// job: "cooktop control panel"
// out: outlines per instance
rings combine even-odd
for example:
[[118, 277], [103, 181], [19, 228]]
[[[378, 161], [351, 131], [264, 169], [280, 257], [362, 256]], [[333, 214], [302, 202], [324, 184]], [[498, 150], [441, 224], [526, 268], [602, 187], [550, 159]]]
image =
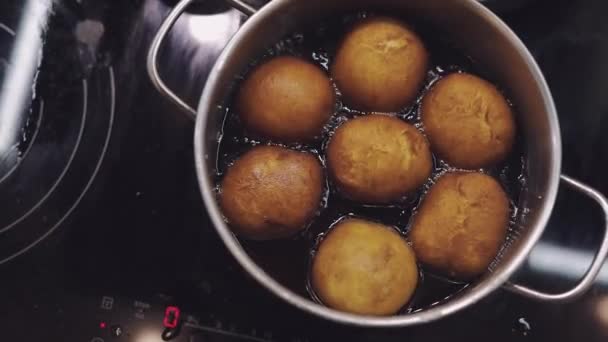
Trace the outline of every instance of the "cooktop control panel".
[[211, 319], [203, 319], [183, 311], [179, 306], [171, 304], [170, 300], [162, 296], [150, 301], [119, 297], [108, 294], [99, 296], [95, 302], [92, 298], [85, 302], [79, 301], [81, 307], [67, 308], [68, 311], [75, 310], [71, 313], [65, 313], [73, 318], [86, 317], [88, 321], [74, 324], [75, 332], [74, 341], [97, 342], [123, 341], [128, 342], [160, 342], [164, 341], [187, 342], [233, 342], [247, 341], [266, 342], [275, 341], [275, 336], [270, 332], [243, 328], [230, 323]]

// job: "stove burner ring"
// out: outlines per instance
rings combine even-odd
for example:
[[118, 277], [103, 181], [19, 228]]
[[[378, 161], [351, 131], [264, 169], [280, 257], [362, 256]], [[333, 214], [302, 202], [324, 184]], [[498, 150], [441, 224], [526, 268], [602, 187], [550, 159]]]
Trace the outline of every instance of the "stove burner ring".
[[[6, 229], [6, 226], [0, 233], [0, 247], [5, 242], [14, 249], [10, 254], [0, 254], [0, 265], [8, 262], [30, 250], [49, 236], [58, 229], [65, 220], [76, 208], [88, 191], [99, 172], [105, 158], [108, 148], [114, 124], [115, 116], [115, 93], [114, 72], [111, 66], [107, 68], [110, 90], [109, 116], [107, 121], [107, 132], [98, 158], [90, 175], [75, 198], [71, 201], [71, 205], [64, 210], [57, 220], [42, 230], [39, 229], [37, 234], [30, 236], [27, 242], [23, 243], [19, 246], [12, 245], [10, 241], [5, 241], [2, 236]], [[52, 190], [48, 192], [44, 199], [38, 204], [38, 210], [31, 210], [30, 214], [20, 220], [27, 223], [29, 217], [36, 216], [38, 211], [45, 211], [47, 200], [54, 193], [60, 191], [56, 188], [67, 188], [66, 182], [61, 182], [68, 172], [80, 173], [74, 170], [79, 168], [67, 165], [64, 171]], [[75, 152], [73, 160], [78, 158]]]
[[8, 26], [1, 22], [0, 23], [0, 29], [3, 30], [9, 34], [14, 37], [15, 35], [15, 31], [13, 30]]
[[[38, 104], [38, 110], [31, 117], [31, 135], [18, 160], [0, 176], [0, 202], [10, 216], [0, 217], [0, 265], [8, 262], [30, 250], [57, 230], [83, 199], [96, 178], [105, 158], [109, 145], [115, 118], [115, 81], [113, 68], [110, 66], [96, 69], [88, 78], [82, 80], [80, 88], [60, 89], [62, 93], [44, 102], [41, 97], [33, 100], [32, 104]], [[0, 22], [0, 35], [4, 32], [15, 38], [15, 33], [11, 28]], [[69, 103], [67, 111], [64, 103]]]
[[[72, 164], [81, 144], [84, 128], [86, 124], [87, 114], [88, 84], [86, 80], [83, 80], [83, 104], [82, 119], [77, 138], [74, 147], [66, 164], [56, 180], [47, 192], [41, 197], [39, 201], [32, 206], [29, 210], [6, 226], [0, 229], [0, 234], [4, 233], [15, 227], [40, 207], [56, 189], [63, 180], [68, 170]], [[32, 140], [30, 147], [34, 145], [36, 141]], [[17, 164], [14, 169], [16, 169]]]

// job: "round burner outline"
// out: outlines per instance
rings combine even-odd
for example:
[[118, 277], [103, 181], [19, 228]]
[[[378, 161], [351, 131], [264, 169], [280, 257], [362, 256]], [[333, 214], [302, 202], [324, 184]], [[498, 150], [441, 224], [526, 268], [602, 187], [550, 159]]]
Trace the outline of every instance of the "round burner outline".
[[[86, 124], [88, 108], [88, 82], [83, 78], [83, 108], [81, 124], [79, 130], [75, 145], [65, 166], [51, 187], [43, 197], [25, 213], [20, 217], [16, 219], [11, 223], [0, 229], [0, 234], [7, 232], [20, 223], [40, 207], [56, 189], [63, 179], [71, 165], [79, 149]], [[34, 141], [32, 141], [30, 146], [33, 146]]]
[[6, 31], [8, 33], [14, 37], [15, 35], [15, 31], [13, 30], [8, 26], [1, 22], [0, 23], [0, 29], [2, 29]]
[[[0, 259], [0, 265], [8, 262], [30, 250], [49, 236], [56, 230], [57, 230], [76, 208], [88, 191], [96, 177], [105, 159], [109, 145], [114, 125], [116, 99], [115, 88], [115, 80], [114, 71], [112, 66], [107, 67], [110, 84], [110, 112], [107, 131], [103, 144], [102, 149], [96, 164], [88, 180], [73, 203], [57, 221], [57, 222], [48, 229], [33, 241], [13, 254], [3, 259]], [[82, 136], [85, 121], [83, 117], [78, 139]], [[61, 175], [63, 177], [69, 168], [65, 167]], [[53, 191], [49, 191], [45, 197], [48, 198]], [[73, 156], [71, 156], [69, 165], [73, 160]], [[87, 81], [83, 79], [83, 86]], [[78, 151], [77, 147], [72, 151]], [[88, 98], [85, 103], [88, 105]], [[33, 210], [27, 212], [31, 214]], [[1, 233], [8, 230], [4, 229]], [[56, 184], [60, 184], [60, 180]], [[77, 154], [73, 153], [74, 157]], [[23, 219], [26, 217], [24, 214]], [[53, 190], [57, 187], [55, 186]]]

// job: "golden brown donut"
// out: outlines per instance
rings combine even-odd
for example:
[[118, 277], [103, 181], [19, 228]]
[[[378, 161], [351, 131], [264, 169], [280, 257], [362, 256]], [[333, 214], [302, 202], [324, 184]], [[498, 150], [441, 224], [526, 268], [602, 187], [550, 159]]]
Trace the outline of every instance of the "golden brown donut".
[[228, 170], [221, 184], [220, 206], [232, 229], [239, 235], [256, 240], [263, 240], [287, 237], [305, 228], [319, 207], [323, 185], [323, 172], [319, 161], [312, 153], [300, 152], [277, 146], [259, 146], [253, 148], [238, 159]]
[[361, 219], [347, 219], [336, 224], [322, 241], [313, 259], [311, 275], [311, 282], [314, 290], [324, 304], [333, 308], [353, 313], [371, 315], [387, 315], [394, 314], [408, 302], [415, 290], [418, 280], [418, 271], [415, 256], [411, 248], [399, 233], [390, 227]]
[[405, 24], [395, 19], [384, 17], [372, 17], [359, 23], [345, 36], [338, 49], [331, 70], [332, 75], [347, 104], [359, 110], [389, 112], [398, 110], [412, 103], [423, 83], [427, 72], [429, 60], [428, 52], [419, 37]]
[[318, 67], [299, 58], [287, 56], [281, 56], [272, 59], [256, 67], [245, 79], [238, 92], [236, 102], [239, 115], [245, 127], [251, 132], [264, 138], [268, 138], [285, 143], [308, 141], [320, 135], [323, 127], [333, 113], [335, 104], [335, 93], [329, 77]]
[[380, 114], [369, 114], [348, 121], [338, 127], [330, 141], [327, 150], [327, 160], [329, 170], [339, 190], [347, 197], [356, 201], [368, 203], [385, 203], [397, 200], [423, 184], [430, 175], [432, 166], [432, 158], [428, 143], [423, 135], [414, 127], [396, 117]]
[[437, 82], [425, 96], [422, 101], [421, 116], [424, 127], [434, 151], [451, 165], [462, 168], [475, 169], [492, 165], [504, 160], [510, 152], [515, 136], [515, 123], [511, 108], [506, 100], [493, 84], [473, 75], [464, 73], [455, 73], [447, 76]]
[[441, 176], [427, 194], [413, 219], [413, 223], [409, 236], [418, 259], [424, 264], [454, 279], [467, 280], [484, 272], [497, 254], [506, 237], [509, 215], [509, 202], [507, 196], [497, 181], [491, 177], [482, 173], [453, 172]]

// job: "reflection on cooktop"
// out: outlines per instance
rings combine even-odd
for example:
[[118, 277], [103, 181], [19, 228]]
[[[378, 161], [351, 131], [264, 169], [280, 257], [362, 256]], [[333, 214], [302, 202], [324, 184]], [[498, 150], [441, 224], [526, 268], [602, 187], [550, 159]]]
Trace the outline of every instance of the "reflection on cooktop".
[[[30, 141], [35, 133], [37, 125], [33, 124], [35, 128], [27, 129], [28, 123], [36, 120], [30, 120], [30, 106], [35, 113], [35, 109], [31, 104], [31, 91], [35, 76], [37, 66], [39, 62], [40, 46], [40, 40], [36, 38], [30, 46], [21, 43], [21, 46], [16, 46], [19, 42], [15, 42], [15, 31], [5, 24], [0, 23], [0, 50], [2, 54], [0, 58], [0, 77], [3, 87], [0, 99], [0, 109], [3, 114], [0, 118], [0, 180], [5, 179], [16, 167], [20, 160], [26, 152]], [[30, 59], [25, 61], [29, 63], [30, 67], [20, 68], [21, 62], [20, 58]], [[34, 19], [30, 25], [40, 25]], [[12, 51], [18, 48], [22, 51]]]

